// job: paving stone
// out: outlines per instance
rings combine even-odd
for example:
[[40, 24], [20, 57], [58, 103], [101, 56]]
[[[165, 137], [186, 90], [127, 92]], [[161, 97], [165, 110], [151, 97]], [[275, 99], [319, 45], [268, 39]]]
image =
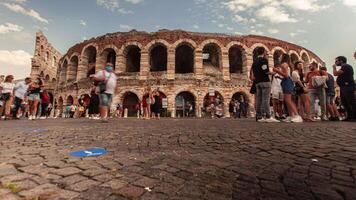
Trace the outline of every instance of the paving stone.
[[95, 181], [91, 180], [83, 180], [85, 181], [78, 182], [74, 184], [68, 186], [67, 188], [74, 191], [81, 192], [82, 192], [88, 189], [93, 186], [99, 185], [99, 183]]
[[1, 164], [0, 165], [0, 177], [11, 175], [13, 175], [19, 173], [13, 165], [3, 163]]
[[110, 181], [109, 181], [101, 185], [104, 187], [109, 187], [113, 189], [113, 190], [117, 190], [122, 188], [128, 184], [127, 182], [122, 180], [115, 179]]
[[126, 197], [133, 198], [138, 198], [146, 191], [142, 188], [133, 186], [128, 186], [124, 187], [118, 191], [118, 193]]
[[75, 167], [69, 167], [67, 168], [63, 168], [53, 171], [53, 173], [61, 176], [71, 176], [69, 175], [77, 174], [81, 172], [81, 170]]

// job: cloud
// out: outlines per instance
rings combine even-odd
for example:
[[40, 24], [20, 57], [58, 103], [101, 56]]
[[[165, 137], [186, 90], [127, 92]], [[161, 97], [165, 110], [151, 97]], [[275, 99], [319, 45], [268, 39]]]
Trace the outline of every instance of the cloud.
[[194, 30], [195, 29], [199, 29], [200, 28], [199, 25], [193, 25]]
[[133, 4], [137, 4], [142, 2], [145, 0], [125, 0], [125, 1]]
[[12, 73], [15, 77], [15, 79], [23, 78], [29, 75], [30, 74], [31, 66], [31, 60], [32, 56], [30, 54], [23, 50], [7, 51], [9, 50], [0, 50], [0, 74], [8, 75]]
[[271, 34], [276, 34], [280, 32], [278, 29], [268, 29], [267, 31]]
[[80, 25], [85, 26], [88, 24], [83, 20], [80, 20]]
[[19, 32], [23, 30], [23, 27], [20, 26], [15, 24], [9, 23], [5, 23], [5, 25], [0, 25], [0, 34], [4, 34], [14, 32]]
[[4, 3], [3, 5], [9, 9], [10, 10], [17, 13], [21, 13], [21, 14], [29, 16], [36, 20], [37, 20], [44, 23], [49, 23], [48, 20], [42, 17], [41, 16], [40, 14], [32, 9], [26, 9], [22, 6], [18, 4], [12, 3]]
[[347, 6], [356, 6], [356, 0], [343, 0], [343, 4]]
[[103, 7], [104, 8], [108, 10], [113, 11], [117, 10], [119, 7], [119, 1], [117, 0], [98, 0], [96, 1], [98, 5]]
[[250, 34], [257, 35], [264, 35], [264, 32], [258, 30], [252, 29], [251, 31], [250, 29]]
[[132, 30], [133, 28], [131, 26], [123, 24], [120, 24], [119, 26], [120, 30], [126, 30], [127, 31], [128, 30]]
[[292, 17], [282, 9], [278, 9], [278, 7], [270, 6], [266, 6], [256, 11], [256, 17], [262, 20], [264, 20], [268, 21], [272, 23], [283, 23], [290, 22], [292, 23], [297, 22], [297, 19], [296, 19]]

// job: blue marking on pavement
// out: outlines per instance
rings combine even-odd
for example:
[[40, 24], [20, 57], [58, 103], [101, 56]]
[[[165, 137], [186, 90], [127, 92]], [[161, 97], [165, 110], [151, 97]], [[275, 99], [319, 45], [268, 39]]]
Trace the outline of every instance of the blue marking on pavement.
[[107, 154], [107, 150], [102, 148], [90, 148], [92, 149], [82, 150], [70, 153], [71, 156], [76, 157], [92, 157], [101, 156]]

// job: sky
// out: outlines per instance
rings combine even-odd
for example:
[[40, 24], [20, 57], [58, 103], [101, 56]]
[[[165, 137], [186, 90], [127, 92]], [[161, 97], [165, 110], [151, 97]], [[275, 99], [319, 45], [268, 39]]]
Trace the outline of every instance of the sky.
[[220, 0], [86, 0], [0, 0], [0, 75], [14, 74], [16, 78], [24, 78], [30, 74], [31, 64], [31, 58], [34, 52], [35, 33], [39, 30], [43, 31], [52, 45], [63, 54], [72, 46], [81, 41], [112, 32], [136, 30], [154, 32], [160, 29], [181, 29], [189, 31], [223, 33], [246, 35], [251, 34], [267, 36], [280, 39], [300, 45], [314, 52], [322, 58], [330, 68], [336, 56], [343, 55], [349, 59], [349, 63], [356, 67], [356, 63], [352, 56], [356, 49], [356, 0]]

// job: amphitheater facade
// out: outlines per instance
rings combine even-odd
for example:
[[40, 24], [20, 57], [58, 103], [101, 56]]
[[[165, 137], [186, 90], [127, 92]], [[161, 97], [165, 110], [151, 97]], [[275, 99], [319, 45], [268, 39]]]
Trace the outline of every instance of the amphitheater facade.
[[113, 104], [119, 103], [129, 110], [129, 116], [136, 114], [133, 110], [137, 102], [142, 99], [148, 86], [159, 90], [164, 101], [167, 116], [176, 117], [181, 115], [182, 101], [193, 104], [195, 116], [200, 117], [204, 115], [204, 106], [208, 100], [220, 99], [224, 105], [224, 115], [228, 116], [228, 104], [232, 98], [242, 98], [249, 102], [253, 105], [249, 91], [251, 83], [249, 79], [249, 73], [254, 57], [254, 50], [258, 47], [264, 47], [268, 53], [268, 57], [270, 68], [278, 62], [278, 57], [283, 53], [289, 53], [293, 62], [302, 61], [307, 69], [310, 62], [315, 62], [322, 66], [326, 64], [314, 53], [300, 46], [276, 39], [262, 36], [251, 35], [243, 36], [223, 34], [187, 32], [180, 30], [162, 30], [152, 33], [134, 31], [113, 33], [87, 40], [73, 46], [62, 56], [48, 41], [42, 32], [37, 32], [35, 54], [32, 60], [32, 77], [42, 77], [46, 83], [46, 89], [50, 91], [53, 96], [53, 102], [61, 108], [67, 104], [77, 103], [79, 99], [89, 94], [93, 86], [89, 76], [97, 71], [102, 70], [107, 62], [113, 63], [118, 79], [118, 85]]

